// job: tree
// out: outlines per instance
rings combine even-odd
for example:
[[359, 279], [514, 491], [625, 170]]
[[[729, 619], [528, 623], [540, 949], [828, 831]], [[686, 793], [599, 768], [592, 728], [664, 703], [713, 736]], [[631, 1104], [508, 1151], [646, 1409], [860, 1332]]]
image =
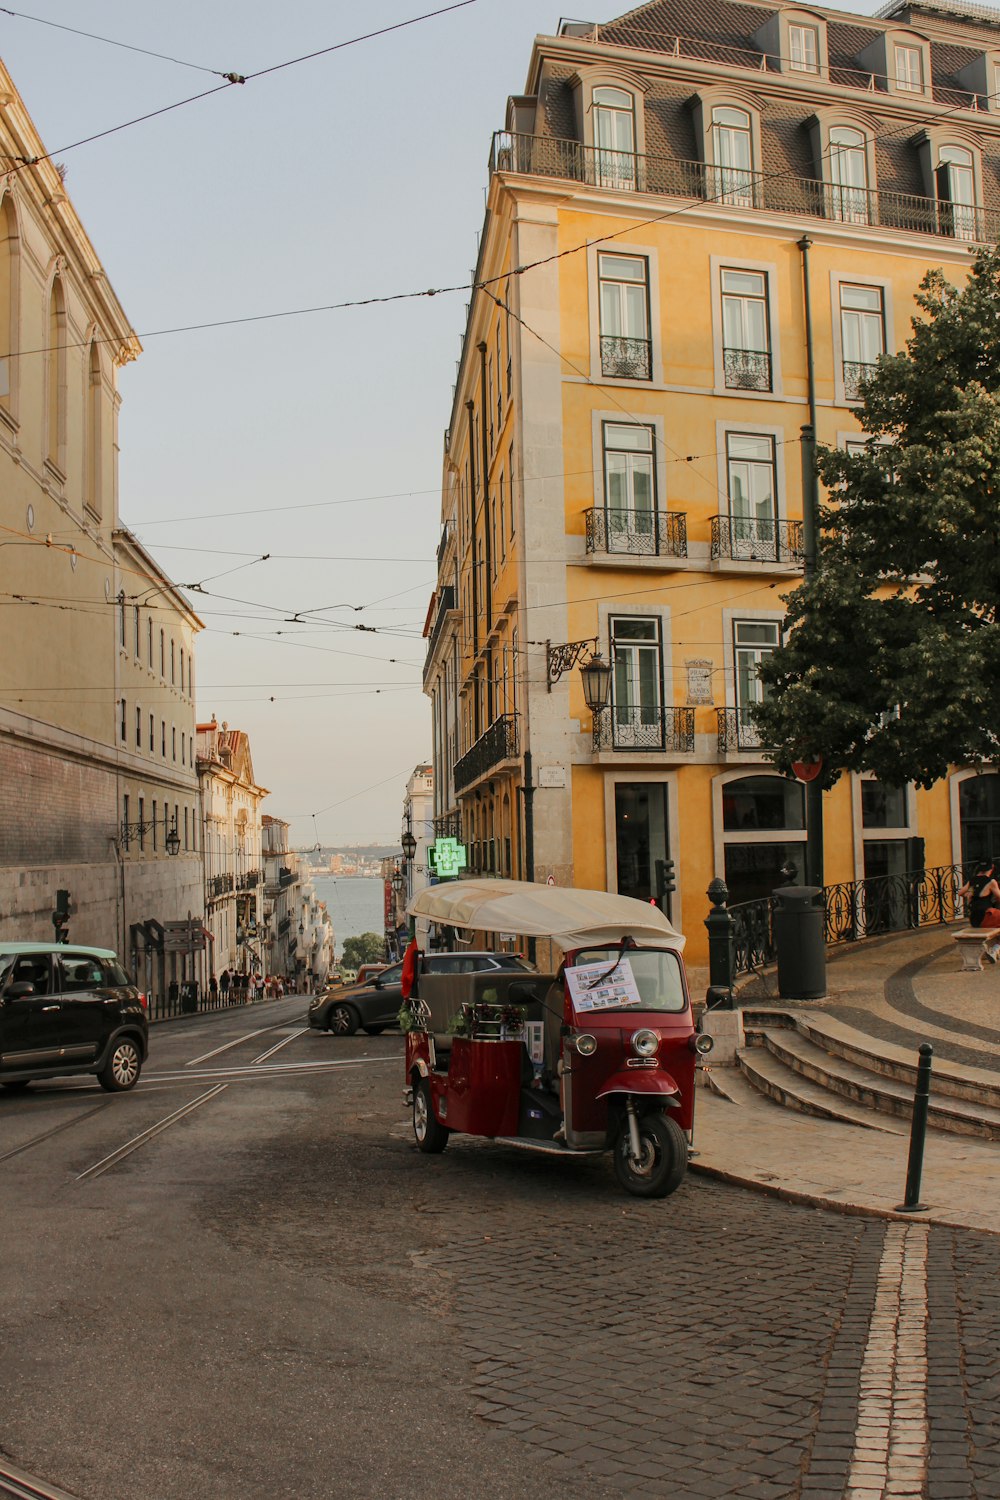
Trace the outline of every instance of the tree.
[[966, 285], [958, 290], [937, 269], [926, 274], [916, 299], [923, 316], [915, 317], [904, 353], [882, 357], [864, 388], [860, 420], [867, 439], [861, 452], [819, 448], [816, 467], [829, 492], [821, 514], [816, 572], [787, 596], [786, 641], [760, 669], [767, 700], [754, 709], [754, 718], [779, 770], [822, 754], [826, 786], [844, 770], [869, 770], [888, 783], [930, 785], [952, 766], [996, 761], [1000, 739], [1000, 625], [997, 613], [1000, 596], [1000, 252], [979, 252]]
[[385, 945], [383, 936], [374, 932], [367, 932], [360, 935], [351, 936], [345, 939], [341, 963], [346, 968], [358, 969], [362, 964], [385, 962]]

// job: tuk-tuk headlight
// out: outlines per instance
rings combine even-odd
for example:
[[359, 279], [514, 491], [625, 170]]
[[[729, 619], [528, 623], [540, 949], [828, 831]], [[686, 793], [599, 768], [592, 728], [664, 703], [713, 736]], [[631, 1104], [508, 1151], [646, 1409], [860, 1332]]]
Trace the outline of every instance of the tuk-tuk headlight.
[[578, 1053], [583, 1056], [591, 1056], [597, 1051], [597, 1039], [593, 1035], [587, 1034], [581, 1034], [574, 1038], [574, 1045]]
[[648, 1029], [640, 1029], [631, 1037], [631, 1044], [634, 1051], [639, 1057], [651, 1057], [657, 1052], [659, 1045], [659, 1038], [656, 1033]]
[[691, 1039], [690, 1047], [700, 1056], [706, 1056], [714, 1049], [714, 1039], [711, 1035], [703, 1033], [697, 1033]]

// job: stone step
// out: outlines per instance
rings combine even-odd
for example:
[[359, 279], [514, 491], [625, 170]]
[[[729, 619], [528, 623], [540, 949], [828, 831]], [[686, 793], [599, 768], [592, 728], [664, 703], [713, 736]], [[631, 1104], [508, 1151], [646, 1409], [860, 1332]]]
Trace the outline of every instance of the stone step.
[[[873, 1110], [833, 1092], [793, 1070], [766, 1048], [757, 1047], [741, 1052], [736, 1077], [742, 1079], [744, 1088], [749, 1087], [758, 1094], [763, 1094], [776, 1104], [814, 1117], [846, 1123], [891, 1134], [906, 1135], [905, 1122], [894, 1123], [888, 1116], [880, 1116]], [[722, 1092], [734, 1103], [741, 1102], [728, 1078]]]
[[[833, 1054], [795, 1030], [767, 1028], [760, 1033], [764, 1049], [788, 1069], [833, 1094], [875, 1111], [907, 1121], [912, 1114], [913, 1086]], [[1000, 1142], [1000, 1109], [935, 1092], [933, 1075], [928, 1121], [932, 1128]], [[741, 1053], [741, 1066], [748, 1053]]]
[[[793, 1030], [825, 1051], [867, 1070], [903, 1084], [912, 1093], [916, 1079], [916, 1046], [909, 1048], [875, 1037], [822, 1012], [784, 1011], [748, 1011], [743, 1014], [748, 1043], [762, 1045], [762, 1031]], [[1000, 1112], [1000, 1076], [987, 1070], [964, 1067], [935, 1056], [932, 1071], [932, 1095], [960, 1099]]]

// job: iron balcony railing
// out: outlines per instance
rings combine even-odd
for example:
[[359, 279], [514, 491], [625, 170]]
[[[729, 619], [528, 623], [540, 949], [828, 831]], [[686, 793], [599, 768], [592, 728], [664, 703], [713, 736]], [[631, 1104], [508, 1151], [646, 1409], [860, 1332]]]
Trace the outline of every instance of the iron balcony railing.
[[[850, 942], [894, 931], [912, 930], [951, 922], [962, 915], [958, 891], [966, 880], [962, 865], [949, 865], [831, 885], [824, 888], [824, 939], [828, 945]], [[734, 924], [736, 973], [748, 973], [776, 960], [773, 921], [774, 897], [764, 897], [729, 908]]]
[[289, 930], [291, 926], [291, 916], [285, 915], [278, 920], [277, 931], [279, 937], [285, 935]]
[[604, 375], [613, 377], [646, 380], [651, 379], [651, 340], [644, 338], [602, 335], [600, 339], [601, 369]]
[[456, 792], [461, 791], [486, 774], [504, 760], [517, 756], [519, 743], [517, 716], [512, 714], [498, 717], [456, 763], [454, 770], [454, 784]]
[[845, 361], [843, 363], [843, 380], [845, 397], [849, 400], [859, 400], [862, 396], [863, 384], [875, 373], [877, 366], [872, 362]]
[[254, 870], [241, 874], [238, 878], [237, 887], [240, 890], [254, 889], [260, 881], [260, 875], [258, 871]]
[[642, 555], [686, 558], [688, 553], [686, 515], [681, 513], [640, 510], [625, 511], [606, 507], [597, 507], [585, 511], [587, 553]]
[[922, 233], [979, 242], [991, 242], [1000, 238], [1000, 212], [906, 193], [841, 186], [812, 179], [723, 167], [679, 158], [606, 151], [569, 139], [500, 132], [494, 135], [490, 171], [506, 171], [541, 177], [564, 179], [613, 190], [642, 192], [724, 204], [740, 208], [882, 227], [909, 233]]
[[711, 559], [716, 560], [724, 559], [741, 562], [776, 563], [796, 566], [802, 564], [804, 557], [804, 543], [803, 522], [795, 521], [719, 516], [711, 519]]
[[453, 838], [457, 840], [461, 840], [461, 822], [459, 813], [453, 813], [434, 817], [434, 832], [435, 838]]
[[279, 872], [279, 888], [285, 888], [298, 881], [298, 873], [286, 867], [282, 867]]
[[206, 895], [208, 899], [216, 899], [234, 890], [235, 886], [234, 876], [230, 873], [224, 873], [211, 876], [206, 880]]
[[765, 351], [731, 348], [723, 348], [725, 384], [727, 388], [768, 392], [772, 390], [772, 363], [770, 354]]
[[438, 606], [433, 626], [428, 639], [426, 658], [429, 662], [438, 644], [448, 612], [455, 609], [455, 589], [453, 585], [445, 585], [439, 591]]
[[454, 534], [455, 522], [450, 518], [443, 523], [441, 535], [437, 550], [437, 561], [439, 570], [445, 552], [452, 535]]
[[759, 750], [764, 747], [764, 741], [747, 708], [720, 708], [716, 710], [718, 746], [720, 753], [733, 750]]
[[611, 705], [593, 714], [593, 744], [595, 750], [658, 750], [676, 754], [691, 753], [694, 748], [694, 709], [690, 708], [632, 705], [625, 706]]

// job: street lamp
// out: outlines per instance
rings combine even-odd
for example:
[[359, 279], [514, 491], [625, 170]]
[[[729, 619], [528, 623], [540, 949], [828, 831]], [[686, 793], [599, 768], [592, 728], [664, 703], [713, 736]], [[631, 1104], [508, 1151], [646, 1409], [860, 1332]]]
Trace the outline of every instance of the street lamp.
[[585, 666], [581, 666], [580, 671], [585, 702], [591, 713], [596, 715], [606, 707], [610, 697], [612, 678], [612, 666], [605, 661], [599, 652], [595, 652]]
[[404, 888], [405, 882], [403, 874], [398, 865], [395, 866], [391, 881], [392, 888], [397, 895], [401, 894]]
[[[120, 828], [120, 843], [127, 849], [132, 839], [143, 839], [147, 833], [155, 829], [156, 825], [153, 820], [142, 820], [140, 821], [122, 821]], [[180, 850], [181, 841], [177, 831], [175, 818], [165, 840], [166, 850], [169, 856], [176, 857]]]
[[404, 856], [407, 861], [412, 861], [415, 855], [417, 847], [417, 841], [411, 830], [407, 829], [403, 834], [401, 840], [401, 845]]
[[172, 857], [176, 857], [180, 850], [180, 839], [176, 825], [176, 816], [175, 816], [170, 829], [166, 837], [165, 844], [168, 855]]

